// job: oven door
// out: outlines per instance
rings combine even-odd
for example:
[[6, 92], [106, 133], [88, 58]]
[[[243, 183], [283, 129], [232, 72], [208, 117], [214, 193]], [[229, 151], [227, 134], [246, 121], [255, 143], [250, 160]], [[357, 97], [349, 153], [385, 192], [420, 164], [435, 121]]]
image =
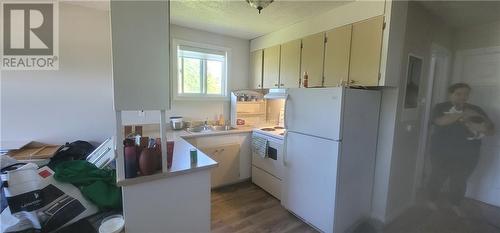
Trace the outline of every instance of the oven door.
[[284, 167], [283, 166], [283, 142], [284, 141], [263, 135], [261, 136], [259, 136], [268, 140], [268, 145], [266, 149], [267, 153], [267, 157], [262, 157], [256, 153], [252, 151], [252, 165], [261, 169], [281, 180], [282, 180]]

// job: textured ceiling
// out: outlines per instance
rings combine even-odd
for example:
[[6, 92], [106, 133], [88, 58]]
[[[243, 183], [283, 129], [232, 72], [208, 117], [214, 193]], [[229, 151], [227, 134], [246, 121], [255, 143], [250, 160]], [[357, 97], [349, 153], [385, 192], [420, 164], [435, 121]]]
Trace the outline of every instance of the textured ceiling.
[[422, 4], [437, 16], [441, 17], [444, 20], [451, 26], [457, 28], [473, 26], [496, 21], [500, 21], [500, 1], [421, 1]]
[[179, 25], [247, 39], [252, 39], [277, 30], [330, 10], [348, 2], [332, 0], [314, 1], [309, 0], [293, 1], [276, 0], [267, 7], [263, 9], [261, 14], [254, 8], [250, 7], [248, 3], [244, 0], [176, 0], [171, 2], [171, 23]]

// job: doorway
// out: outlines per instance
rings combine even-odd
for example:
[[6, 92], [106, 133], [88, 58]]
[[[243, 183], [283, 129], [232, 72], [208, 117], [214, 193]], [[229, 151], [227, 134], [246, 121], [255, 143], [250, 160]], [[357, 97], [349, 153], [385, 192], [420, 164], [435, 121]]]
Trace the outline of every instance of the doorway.
[[428, 152], [430, 143], [430, 136], [432, 133], [432, 129], [431, 114], [433, 106], [438, 103], [446, 100], [447, 96], [447, 92], [446, 90], [450, 83], [450, 74], [451, 52], [445, 47], [433, 43], [431, 47], [431, 56], [429, 74], [424, 100], [424, 106], [420, 132], [421, 132], [419, 142], [417, 158], [414, 192], [414, 201], [417, 197], [417, 192], [422, 189], [427, 182], [428, 176], [430, 173], [430, 167], [428, 161]]

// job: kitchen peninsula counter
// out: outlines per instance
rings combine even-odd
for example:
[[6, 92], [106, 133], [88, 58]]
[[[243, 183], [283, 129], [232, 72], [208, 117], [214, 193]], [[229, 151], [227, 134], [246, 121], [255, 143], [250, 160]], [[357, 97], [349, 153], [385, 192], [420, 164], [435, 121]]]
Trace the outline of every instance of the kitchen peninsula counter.
[[190, 149], [196, 148], [187, 141], [182, 138], [177, 139], [179, 140], [175, 140], [172, 164], [171, 168], [164, 172], [159, 171], [158, 173], [146, 176], [141, 176], [133, 178], [123, 179], [117, 178], [117, 186], [124, 186], [157, 180], [162, 179], [198, 171], [211, 168], [217, 166], [217, 163], [200, 150], [198, 150], [197, 155], [198, 156], [196, 164], [191, 164], [190, 157]]
[[125, 233], [158, 232], [210, 232], [210, 206], [211, 184], [211, 168], [216, 167], [217, 163], [200, 150], [197, 151], [198, 160], [196, 164], [191, 164], [190, 157], [190, 149], [196, 148], [183, 138], [178, 138], [175, 142], [172, 163], [172, 167], [164, 172], [160, 171], [156, 174], [128, 179], [117, 179], [117, 184], [122, 187], [123, 207], [123, 212], [125, 220]]

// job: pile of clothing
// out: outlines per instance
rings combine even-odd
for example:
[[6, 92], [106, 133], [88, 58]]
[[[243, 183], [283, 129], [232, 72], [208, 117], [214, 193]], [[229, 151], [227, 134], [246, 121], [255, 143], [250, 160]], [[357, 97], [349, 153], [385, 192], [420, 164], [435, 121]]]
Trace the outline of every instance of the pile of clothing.
[[116, 171], [108, 167], [100, 168], [84, 159], [95, 149], [80, 141], [72, 145], [79, 145], [80, 147], [72, 147], [68, 144], [60, 148], [53, 157], [48, 165], [40, 167], [33, 163], [23, 163], [5, 155], [1, 155], [1, 192], [2, 196], [1, 207], [1, 232], [98, 232], [98, 220], [110, 215], [120, 213], [122, 209], [121, 189], [116, 185]]

